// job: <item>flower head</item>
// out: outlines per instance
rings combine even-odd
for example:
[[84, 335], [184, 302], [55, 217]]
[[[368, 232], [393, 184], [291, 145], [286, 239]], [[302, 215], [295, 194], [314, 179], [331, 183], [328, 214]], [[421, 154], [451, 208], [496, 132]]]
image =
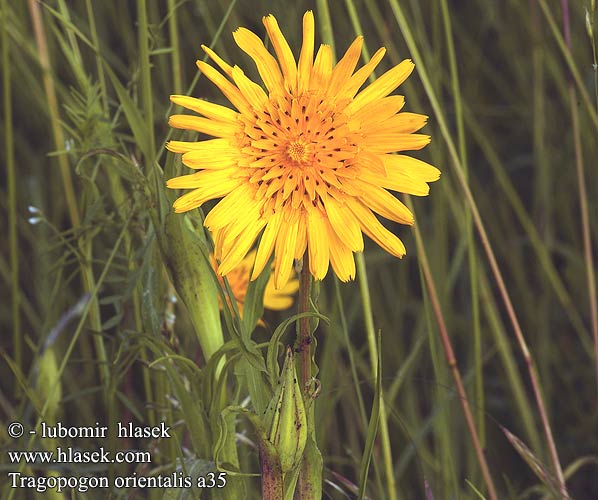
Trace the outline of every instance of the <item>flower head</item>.
[[[255, 259], [255, 251], [251, 251], [237, 266], [226, 275], [232, 294], [235, 299], [239, 313], [242, 317], [244, 304], [250, 279], [251, 268]], [[264, 308], [271, 310], [284, 310], [290, 308], [293, 303], [293, 296], [299, 288], [299, 283], [297, 279], [293, 277], [280, 289], [275, 289], [273, 277], [271, 275], [265, 287], [263, 301]], [[212, 254], [211, 259], [212, 266], [218, 273], [218, 266]], [[221, 310], [222, 304], [219, 299]]]
[[427, 116], [400, 111], [404, 104], [404, 96], [390, 95], [409, 75], [415, 67], [410, 60], [405, 60], [359, 91], [385, 54], [385, 48], [379, 49], [367, 64], [355, 71], [361, 53], [362, 37], [357, 37], [335, 66], [330, 45], [321, 45], [314, 58], [314, 18], [310, 10], [303, 17], [303, 45], [297, 62], [273, 15], [262, 19], [277, 58], [266, 49], [257, 35], [242, 27], [232, 33], [237, 45], [253, 59], [266, 89], [250, 80], [238, 66], [231, 66], [206, 46], [202, 47], [221, 71], [199, 60], [197, 64], [202, 73], [218, 87], [236, 110], [187, 96], [170, 96], [173, 102], [202, 116], [175, 115], [170, 118], [170, 126], [207, 134], [214, 139], [197, 142], [170, 141], [167, 146], [170, 151], [183, 154], [182, 163], [199, 172], [170, 179], [166, 186], [173, 188], [194, 189], [175, 200], [174, 211], [183, 212], [198, 207], [208, 200], [222, 198], [206, 217], [205, 224], [215, 235], [215, 252], [221, 274], [227, 274], [240, 264], [260, 235], [251, 279], [258, 277], [274, 252], [274, 278], [277, 289], [285, 285], [292, 272], [294, 259], [301, 259], [308, 251], [310, 272], [317, 280], [325, 277], [330, 264], [340, 280], [347, 281], [355, 276], [354, 252], [361, 252], [364, 246], [362, 232], [394, 256], [402, 257], [406, 250], [400, 239], [382, 225], [374, 213], [403, 224], [413, 224], [413, 214], [387, 189], [415, 195], [428, 195], [428, 182], [439, 179], [439, 169], [398, 152], [421, 149], [430, 142], [429, 136], [414, 133], [426, 124]]

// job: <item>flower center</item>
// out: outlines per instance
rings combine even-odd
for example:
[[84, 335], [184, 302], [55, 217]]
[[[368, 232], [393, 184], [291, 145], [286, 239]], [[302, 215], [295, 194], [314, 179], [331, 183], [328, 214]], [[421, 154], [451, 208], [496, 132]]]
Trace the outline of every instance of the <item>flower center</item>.
[[287, 154], [290, 159], [295, 162], [301, 164], [306, 163], [308, 158], [308, 146], [305, 142], [299, 139], [289, 142], [287, 149]]
[[357, 162], [359, 133], [352, 129], [348, 115], [345, 111], [346, 103], [336, 101], [314, 91], [297, 96], [289, 94], [272, 96], [263, 110], [256, 110], [253, 116], [240, 115], [245, 130], [239, 135], [241, 151], [246, 155], [241, 161], [249, 183], [255, 186], [255, 199], [265, 200], [259, 212], [270, 215], [283, 208], [286, 214], [297, 214], [300, 207], [323, 206], [323, 200], [330, 193], [337, 195], [344, 192], [346, 185], [345, 179], [356, 177], [354, 166]]

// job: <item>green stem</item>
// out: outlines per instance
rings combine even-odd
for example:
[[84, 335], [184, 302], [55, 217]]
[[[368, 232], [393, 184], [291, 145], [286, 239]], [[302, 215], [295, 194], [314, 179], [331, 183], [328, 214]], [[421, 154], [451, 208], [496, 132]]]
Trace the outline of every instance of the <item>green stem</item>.
[[177, 4], [176, 0], [168, 0], [168, 12], [169, 10], [168, 27], [170, 45], [172, 49], [171, 59], [172, 63], [173, 89], [175, 94], [182, 94], [181, 68], [179, 49], [179, 38], [177, 24], [178, 26], [177, 13]]
[[[304, 391], [311, 378], [311, 348], [310, 319], [308, 315], [299, 319], [299, 326], [296, 349], [299, 355], [299, 359], [300, 371], [299, 375], [300, 379], [300, 385]], [[306, 251], [303, 261], [303, 265], [300, 277], [300, 282], [298, 308], [298, 314], [309, 312], [310, 308], [311, 276], [309, 270], [308, 255]]]
[[265, 441], [259, 447], [259, 454], [261, 474], [262, 490], [262, 500], [282, 500], [284, 493], [284, 487], [283, 476], [279, 458], [273, 446]]
[[[360, 291], [364, 310], [364, 317], [369, 350], [372, 373], [374, 380], [377, 376], [378, 352], [371, 305], [371, 301], [367, 279], [365, 260], [361, 252], [356, 255], [356, 260]], [[383, 395], [382, 394], [380, 402], [380, 415], [379, 424], [385, 473], [387, 485], [387, 499], [394, 500], [397, 498], [392, 455], [392, 451], [388, 427], [387, 417]]]
[[[312, 347], [312, 340], [310, 330], [310, 317], [306, 316], [299, 319], [295, 350], [298, 354], [299, 363], [299, 378], [304, 397], [304, 401], [307, 405], [308, 393], [307, 389], [311, 382], [312, 374], [311, 369]], [[314, 492], [315, 479], [321, 472], [315, 470], [317, 463], [309, 459], [313, 456], [307, 450], [302, 461], [294, 498], [298, 500], [312, 500], [316, 498], [320, 498], [321, 492]], [[300, 278], [298, 306], [298, 314], [310, 312], [311, 276], [309, 269], [309, 256], [305, 251]], [[308, 440], [315, 440], [314, 402], [309, 405], [307, 414]]]
[[[155, 152], [155, 139], [153, 131], [153, 125], [154, 121], [153, 116], [151, 70], [150, 53], [148, 41], [149, 41], [149, 28], [146, 5], [146, 0], [138, 0], [137, 6], [138, 22], [138, 38], [140, 66], [140, 90], [141, 106], [146, 120], [149, 125], [149, 150]], [[146, 158], [147, 163], [146, 168], [151, 168], [153, 172], [153, 165], [150, 167], [151, 162], [153, 162], [154, 158]]]
[[107, 118], [108, 116], [108, 95], [104, 71], [100, 48], [100, 44], [95, 21], [95, 18], [92, 5], [91, 0], [86, 0], [86, 8], [90, 30], [91, 39], [95, 49], [96, 69], [97, 67], [98, 80], [100, 87], [100, 93], [102, 100], [102, 108]]
[[554, 9], [548, 6], [546, 0], [538, 0], [538, 2], [549, 26], [549, 27], [571, 73], [571, 75], [576, 85], [577, 90], [580, 94], [589, 116], [595, 129], [598, 130], [598, 109], [595, 111], [584, 82], [581, 72], [576, 64], [572, 54], [565, 43], [564, 38], [560, 33], [554, 17], [552, 13]]
[[[592, 334], [594, 339], [595, 371], [598, 390], [598, 307], [596, 293], [596, 287], [595, 270], [592, 255], [593, 255], [588, 204], [588, 197], [585, 176], [579, 114], [577, 103], [577, 94], [571, 79], [568, 84], [569, 100], [572, 119], [572, 130], [574, 141], [574, 149], [579, 195], [584, 253], [589, 301]], [[566, 45], [570, 52], [571, 48], [568, 7], [568, 2], [563, 0], [563, 19]], [[560, 476], [559, 480], [565, 481]]]
[[325, 43], [331, 46], [332, 52], [335, 55], [335, 48], [333, 31], [332, 27], [331, 16], [329, 6], [327, 0], [316, 0], [317, 17], [320, 21], [320, 27], [322, 39]]
[[22, 337], [20, 333], [20, 300], [17, 222], [16, 189], [16, 175], [14, 150], [11, 91], [10, 62], [8, 36], [8, 8], [6, 0], [2, 0], [2, 16], [5, 21], [2, 24], [2, 59], [3, 75], [4, 127], [7, 173], [8, 195], [9, 229], [10, 260], [11, 274], [11, 294], [12, 298], [11, 309], [13, 332], [14, 363], [20, 372], [22, 368]]
[[[60, 124], [60, 120], [57, 97], [51, 70], [50, 60], [47, 40], [45, 32], [41, 10], [40, 3], [34, 0], [29, 0], [28, 5], [39, 56], [39, 61], [42, 71], [42, 78], [48, 105], [55, 147], [59, 151], [63, 150], [65, 142], [63, 132]], [[60, 168], [63, 184], [65, 201], [67, 205], [70, 218], [73, 227], [77, 228], [80, 224], [80, 220], [72, 177], [67, 158], [64, 154], [57, 156]]]
[[[477, 273], [477, 263], [471, 214], [466, 210], [464, 220], [464, 230], [467, 240], [470, 280], [470, 291], [474, 340], [475, 397], [475, 410], [477, 414], [477, 426], [479, 430], [480, 441], [483, 448], [485, 443], [485, 423], [482, 351], [482, 337], [480, 323], [479, 291]], [[450, 13], [447, 0], [441, 0], [442, 19], [444, 23], [451, 79], [451, 86], [455, 109], [455, 116], [458, 140], [459, 154], [466, 180], [468, 176], [467, 148], [465, 135], [464, 116], [455, 48], [454, 43]]]

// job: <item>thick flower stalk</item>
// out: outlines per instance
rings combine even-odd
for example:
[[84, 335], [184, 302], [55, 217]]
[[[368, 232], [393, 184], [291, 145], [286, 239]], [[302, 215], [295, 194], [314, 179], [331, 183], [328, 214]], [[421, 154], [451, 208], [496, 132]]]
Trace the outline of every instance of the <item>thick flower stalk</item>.
[[383, 226], [375, 214], [402, 224], [413, 224], [413, 214], [389, 190], [416, 195], [428, 195], [428, 183], [439, 178], [439, 169], [399, 152], [422, 149], [430, 140], [430, 136], [414, 133], [425, 125], [427, 116], [402, 111], [405, 97], [391, 94], [409, 76], [415, 65], [406, 59], [360, 91], [365, 82], [383, 58], [386, 49], [380, 48], [363, 67], [355, 71], [361, 52], [363, 38], [357, 37], [335, 66], [330, 46], [322, 44], [314, 57], [314, 18], [310, 10], [303, 17], [303, 44], [297, 61], [274, 18], [271, 14], [263, 19], [276, 59], [266, 48], [258, 36], [243, 27], [232, 33], [237, 45], [253, 59], [266, 89], [250, 80], [238, 66], [230, 66], [208, 47], [203, 48], [220, 71], [202, 61], [196, 62], [201, 72], [219, 88], [235, 109], [186, 96], [170, 96], [173, 102], [201, 115], [175, 115], [170, 118], [170, 126], [202, 133], [215, 138], [197, 142], [170, 141], [167, 146], [170, 151], [183, 154], [182, 163], [198, 172], [168, 180], [168, 188], [193, 189], [176, 200], [175, 211], [182, 212], [198, 207], [209, 200], [222, 198], [206, 217], [205, 224], [215, 236], [215, 256], [220, 261], [218, 272], [224, 276], [239, 265], [258, 240], [252, 279], [260, 274], [274, 253], [274, 286], [282, 288], [292, 275], [293, 261], [308, 252], [309, 269], [314, 278], [323, 279], [330, 266], [343, 282], [355, 277], [354, 253], [364, 249], [363, 232], [393, 256], [402, 257], [406, 249], [399, 238]]

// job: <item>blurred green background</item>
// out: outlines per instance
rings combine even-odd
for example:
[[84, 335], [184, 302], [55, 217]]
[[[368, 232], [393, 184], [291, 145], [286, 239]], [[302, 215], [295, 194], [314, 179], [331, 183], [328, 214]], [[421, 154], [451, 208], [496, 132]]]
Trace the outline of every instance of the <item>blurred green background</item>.
[[[31, 428], [39, 418], [77, 426], [130, 421], [148, 424], [166, 420], [177, 428], [176, 439], [104, 444], [113, 449], [151, 449], [153, 461], [144, 467], [58, 469], [59, 474], [167, 474], [181, 460], [197, 457], [213, 468], [215, 435], [206, 436], [203, 445], [189, 426], [194, 415], [181, 402], [181, 390], [209, 404], [212, 371], [194, 371], [179, 359], [175, 375], [151, 363], [169, 352], [203, 369], [205, 363], [192, 313], [170, 299], [178, 291], [164, 220], [173, 196], [164, 189], [164, 180], [184, 170], [163, 146], [169, 137], [170, 94], [187, 94], [227, 104], [215, 86], [197, 73], [195, 59], [203, 58], [202, 43], [259, 82], [253, 63], [235, 45], [230, 32], [242, 25], [264, 37], [261, 16], [274, 13], [296, 56], [300, 47], [302, 13], [313, 8], [316, 19], [316, 44], [333, 41], [338, 59], [357, 34], [363, 34], [369, 55], [383, 45], [388, 51], [376, 74], [407, 58], [415, 59], [416, 71], [398, 91], [406, 96], [406, 110], [428, 115], [432, 144], [416, 155], [444, 172], [427, 198], [412, 198], [422, 247], [407, 226], [387, 225], [404, 240], [408, 254], [399, 262], [367, 240], [365, 254], [374, 328], [381, 331], [382, 385], [391, 455], [386, 457], [379, 439], [374, 444], [366, 491], [370, 498], [456, 499], [486, 496], [484, 483], [439, 333], [438, 317], [446, 326], [499, 499], [556, 498], [553, 462], [524, 357], [463, 186], [466, 179], [535, 364], [551, 429], [571, 498], [598, 499], [598, 410], [595, 333], [596, 285], [593, 275], [598, 245], [598, 99], [595, 50], [598, 15], [593, 2], [449, 0], [211, 1], [5, 1], [1, 2], [3, 103], [0, 120], [2, 164], [0, 282], [4, 299], [0, 304], [0, 390], [3, 498], [34, 498], [32, 490], [9, 491], [7, 449], [54, 449], [57, 444], [7, 436], [7, 423], [21, 421]], [[318, 310], [332, 321], [319, 324], [317, 355], [322, 392], [316, 403], [317, 442], [324, 458], [324, 498], [356, 498], [375, 387], [366, 335], [367, 324], [359, 282], [340, 284], [330, 271], [320, 288]], [[239, 471], [258, 472], [251, 428], [242, 418], [238, 423]], [[277, 325], [296, 311], [266, 312], [252, 339], [267, 343]], [[162, 498], [162, 490], [112, 491], [113, 497]], [[228, 399], [240, 405], [247, 393], [230, 373]], [[82, 493], [51, 493], [57, 498], [106, 498], [104, 491]], [[243, 478], [248, 498], [259, 498], [259, 477]], [[201, 233], [201, 215], [191, 213], [185, 224]], [[522, 439], [525, 449], [510, 442], [500, 426]], [[214, 413], [206, 412], [205, 428], [215, 433]], [[432, 285], [440, 303], [436, 314], [430, 301]], [[27, 473], [52, 474], [47, 468], [31, 466]], [[84, 446], [81, 441], [67, 439], [57, 445]], [[224, 340], [234, 338], [224, 320]], [[570, 27], [570, 50], [562, 21]]]

